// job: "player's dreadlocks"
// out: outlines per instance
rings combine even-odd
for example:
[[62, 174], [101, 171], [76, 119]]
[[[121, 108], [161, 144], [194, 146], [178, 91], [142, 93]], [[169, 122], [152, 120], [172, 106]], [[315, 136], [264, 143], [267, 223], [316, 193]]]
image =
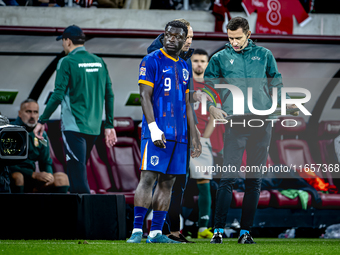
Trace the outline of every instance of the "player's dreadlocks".
[[185, 33], [185, 37], [186, 37], [188, 33], [188, 29], [186, 25], [183, 23], [179, 21], [173, 20], [175, 21], [171, 21], [168, 23], [167, 24], [165, 28], [166, 31], [169, 26], [178, 28], [182, 28]]

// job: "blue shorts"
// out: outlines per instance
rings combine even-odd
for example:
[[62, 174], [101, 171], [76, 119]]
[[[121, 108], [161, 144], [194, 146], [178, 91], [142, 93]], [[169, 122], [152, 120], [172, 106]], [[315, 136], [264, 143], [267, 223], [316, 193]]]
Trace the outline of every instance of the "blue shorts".
[[141, 153], [142, 157], [140, 169], [145, 170], [153, 171], [165, 174], [171, 174], [175, 175], [186, 174], [187, 158], [187, 144], [173, 141], [166, 141], [166, 148], [163, 149], [155, 146], [151, 139], [142, 139], [141, 144]]

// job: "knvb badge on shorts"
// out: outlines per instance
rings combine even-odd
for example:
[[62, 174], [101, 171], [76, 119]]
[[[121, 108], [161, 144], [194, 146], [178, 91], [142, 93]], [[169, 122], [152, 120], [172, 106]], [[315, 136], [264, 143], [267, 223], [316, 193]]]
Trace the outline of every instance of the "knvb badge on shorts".
[[157, 156], [152, 156], [151, 159], [151, 164], [154, 166], [158, 165], [159, 161], [159, 157]]

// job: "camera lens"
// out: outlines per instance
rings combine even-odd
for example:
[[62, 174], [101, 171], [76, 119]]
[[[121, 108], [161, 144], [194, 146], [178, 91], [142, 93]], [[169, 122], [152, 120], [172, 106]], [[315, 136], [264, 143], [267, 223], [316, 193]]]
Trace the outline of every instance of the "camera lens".
[[1, 155], [6, 156], [18, 156], [24, 153], [25, 151], [26, 144], [24, 142], [25, 140], [23, 135], [22, 132], [6, 132], [2, 134], [1, 133], [0, 141], [1, 141], [0, 145], [0, 149]]

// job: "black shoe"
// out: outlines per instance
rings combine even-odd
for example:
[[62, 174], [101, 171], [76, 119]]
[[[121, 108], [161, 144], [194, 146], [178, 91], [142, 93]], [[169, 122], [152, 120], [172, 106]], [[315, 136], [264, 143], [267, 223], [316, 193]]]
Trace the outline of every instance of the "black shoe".
[[174, 235], [171, 234], [167, 237], [169, 238], [176, 241], [184, 243], [195, 243], [195, 242], [187, 240], [184, 235], [180, 233], [179, 236], [180, 237], [178, 237]]
[[241, 244], [256, 244], [256, 242], [254, 242], [252, 236], [250, 234], [247, 233], [243, 234], [240, 238], [239, 236], [238, 243]]
[[218, 232], [214, 233], [214, 234], [210, 242], [210, 243], [215, 244], [222, 244], [223, 241], [222, 237], [222, 233]]

